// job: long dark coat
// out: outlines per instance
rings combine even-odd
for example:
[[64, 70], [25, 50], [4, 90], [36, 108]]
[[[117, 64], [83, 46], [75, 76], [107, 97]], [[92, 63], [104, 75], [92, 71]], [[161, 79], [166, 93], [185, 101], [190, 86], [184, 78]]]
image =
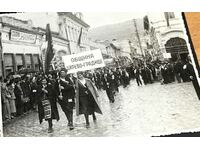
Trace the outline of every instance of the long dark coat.
[[[58, 122], [59, 118], [60, 120], [58, 111], [57, 106], [55, 94], [55, 90], [53, 89], [51, 84], [48, 84], [46, 88], [44, 88], [48, 91], [48, 95], [47, 93], [46, 95], [50, 102], [51, 108], [51, 119], [56, 119]], [[39, 121], [41, 124], [44, 118], [44, 108], [42, 104], [42, 98], [45, 96], [42, 96], [46, 93], [43, 93], [42, 89], [42, 85], [41, 85], [39, 86], [38, 87], [38, 93], [37, 91], [38, 97], [38, 102], [37, 100], [38, 106]]]
[[64, 100], [70, 99], [74, 99], [75, 95], [75, 90], [73, 84], [73, 82], [69, 79], [71, 78], [66, 77], [65, 80], [69, 82], [68, 83], [61, 80], [57, 80], [55, 84], [55, 89], [57, 94], [57, 98], [60, 94], [59, 88], [59, 84], [65, 88], [61, 90]]
[[191, 75], [192, 77], [192, 79], [190, 79], [192, 82], [195, 89], [197, 95], [200, 101], [200, 87], [198, 83], [197, 77], [196, 77], [193, 65], [190, 63], [185, 64], [187, 65], [187, 67], [186, 72], [189, 79]]
[[[99, 96], [96, 89], [93, 84], [91, 80], [87, 79], [84, 80], [86, 80], [86, 84], [94, 99], [97, 107], [95, 107], [94, 112], [96, 112], [100, 114], [102, 114], [102, 111], [99, 104], [98, 99]], [[76, 87], [75, 85], [76, 89], [76, 104], [75, 102], [76, 110], [76, 114], [77, 116], [83, 114], [83, 112], [80, 112], [81, 108], [80, 108], [79, 93], [79, 83], [81, 84], [79, 80], [76, 81]]]

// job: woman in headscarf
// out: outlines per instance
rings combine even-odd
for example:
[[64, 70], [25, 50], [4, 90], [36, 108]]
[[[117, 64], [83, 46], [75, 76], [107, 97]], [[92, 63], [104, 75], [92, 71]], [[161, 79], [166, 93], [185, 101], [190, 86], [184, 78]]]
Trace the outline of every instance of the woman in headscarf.
[[44, 118], [47, 122], [48, 121], [49, 128], [48, 129], [48, 133], [52, 133], [53, 131], [53, 125], [52, 120], [55, 119], [58, 121], [59, 119], [59, 115], [56, 103], [56, 98], [54, 96], [55, 91], [54, 90], [51, 85], [47, 83], [47, 79], [43, 77], [41, 81], [41, 85], [38, 88], [38, 106], [39, 120], [41, 124]]
[[99, 105], [97, 97], [98, 97], [98, 95], [97, 91], [92, 82], [90, 79], [84, 78], [83, 73], [84, 72], [79, 72], [77, 73], [78, 79], [76, 82], [76, 112], [77, 116], [81, 114], [84, 114], [86, 123], [86, 128], [89, 128], [90, 126], [89, 119], [89, 115], [92, 115], [93, 117], [93, 121], [96, 122], [96, 118], [95, 113], [96, 112], [100, 114], [102, 114], [102, 112]]
[[10, 107], [11, 115], [11, 119], [13, 119], [16, 115], [16, 108], [15, 99], [16, 99], [14, 91], [15, 86], [14, 81], [15, 80], [11, 80], [7, 85], [8, 87], [8, 91], [10, 95], [9, 99]]

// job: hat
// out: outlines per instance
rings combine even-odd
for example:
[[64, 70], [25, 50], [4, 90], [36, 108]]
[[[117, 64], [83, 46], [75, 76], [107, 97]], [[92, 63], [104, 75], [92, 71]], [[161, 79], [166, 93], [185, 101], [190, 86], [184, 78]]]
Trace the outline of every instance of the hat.
[[60, 73], [62, 71], [67, 72], [69, 71], [65, 68], [61, 68]]
[[66, 74], [68, 70], [65, 68], [61, 68], [58, 74], [60, 76], [62, 71], [64, 71]]

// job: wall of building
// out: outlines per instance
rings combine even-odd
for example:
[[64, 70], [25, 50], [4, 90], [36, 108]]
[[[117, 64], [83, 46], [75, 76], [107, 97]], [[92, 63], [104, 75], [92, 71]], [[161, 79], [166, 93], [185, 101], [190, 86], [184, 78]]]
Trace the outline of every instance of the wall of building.
[[0, 77], [4, 76], [3, 75], [3, 73], [2, 68], [3, 70], [2, 63], [2, 58], [3, 60], [2, 55], [2, 48], [0, 46]]
[[[28, 27], [24, 29], [23, 26], [23, 21], [21, 27], [17, 26], [13, 26], [16, 24], [12, 24], [12, 20], [15, 20], [15, 18], [11, 18], [10, 24], [4, 24], [4, 22], [0, 22], [0, 31], [2, 34], [2, 43], [3, 51], [2, 49], [3, 54], [4, 64], [4, 70], [3, 71], [5, 76], [11, 72], [16, 72], [23, 68], [28, 68], [32, 69], [36, 71], [39, 71], [39, 64], [41, 60], [41, 63], [44, 59], [44, 55], [46, 50], [45, 43], [46, 43], [45, 38], [45, 28], [41, 31], [29, 26]], [[62, 37], [59, 37], [57, 33], [52, 33], [53, 49], [55, 53], [55, 57], [58, 56], [59, 52], [62, 51], [66, 55], [70, 54], [69, 43], [67, 39], [63, 39]], [[16, 18], [16, 22], [18, 21]], [[39, 59], [43, 58], [43, 60]], [[43, 57], [41, 57], [42, 54]]]
[[169, 19], [169, 26], [167, 26], [167, 22], [165, 17], [164, 12], [162, 13], [149, 13], [148, 16], [151, 23], [150, 26], [154, 28], [155, 30], [154, 36], [151, 37], [151, 42], [157, 40], [158, 46], [159, 44], [159, 48], [161, 52], [162, 53], [166, 53], [166, 49], [165, 46], [166, 42], [172, 38], [174, 38], [178, 37], [184, 39], [184, 34], [183, 30], [181, 13], [177, 12], [178, 13], [174, 13], [175, 18], [173, 18]]
[[[69, 40], [69, 42], [71, 53], [78, 53], [82, 51], [85, 51], [90, 50], [89, 42], [88, 37], [88, 27], [86, 27], [70, 18], [69, 16], [65, 15], [59, 15], [59, 21], [58, 21], [60, 33], [61, 36]], [[80, 36], [81, 29], [82, 27], [81, 41], [79, 46], [78, 41]]]
[[116, 55], [117, 57], [124, 56], [129, 58], [130, 60], [131, 58], [131, 47], [129, 43], [129, 40], [115, 40], [117, 41], [112, 41], [112, 43], [120, 50], [116, 51]]

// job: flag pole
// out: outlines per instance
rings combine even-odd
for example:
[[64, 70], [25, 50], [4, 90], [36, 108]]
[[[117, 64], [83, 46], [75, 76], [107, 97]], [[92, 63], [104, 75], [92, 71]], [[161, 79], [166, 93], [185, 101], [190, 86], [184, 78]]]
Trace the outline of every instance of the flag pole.
[[3, 55], [3, 51], [2, 40], [2, 34], [0, 31], [0, 56], [1, 62], [0, 63], [1, 67], [0, 68], [2, 72], [0, 73], [2, 73], [2, 77], [4, 77], [5, 76], [4, 67]]

